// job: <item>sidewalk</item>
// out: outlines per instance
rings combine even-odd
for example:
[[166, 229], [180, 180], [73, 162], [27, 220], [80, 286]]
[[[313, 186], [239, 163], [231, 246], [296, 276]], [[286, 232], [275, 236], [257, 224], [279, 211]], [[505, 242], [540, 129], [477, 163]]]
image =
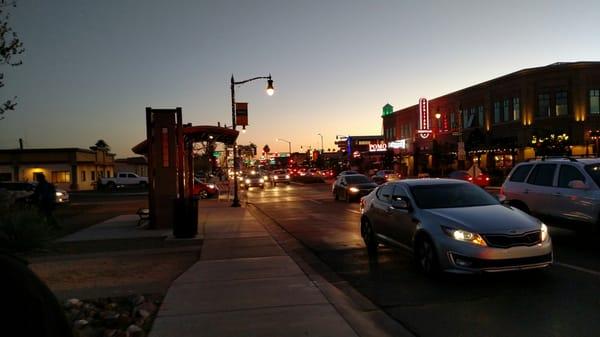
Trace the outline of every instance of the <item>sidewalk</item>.
[[200, 260], [172, 283], [151, 329], [150, 337], [175, 336], [179, 337], [194, 336], [359, 336], [355, 327], [336, 308], [326, 296], [318, 283], [310, 279], [276, 242], [262, 225], [244, 208], [231, 208], [227, 202], [210, 201], [201, 203], [199, 231], [204, 241]]

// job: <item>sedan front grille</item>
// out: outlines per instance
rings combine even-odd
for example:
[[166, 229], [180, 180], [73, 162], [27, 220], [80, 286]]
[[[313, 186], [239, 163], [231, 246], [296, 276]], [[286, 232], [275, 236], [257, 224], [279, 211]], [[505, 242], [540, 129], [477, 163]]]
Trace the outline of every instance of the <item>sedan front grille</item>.
[[503, 248], [507, 248], [517, 246], [532, 246], [541, 243], [541, 233], [540, 229], [535, 231], [527, 232], [522, 234], [516, 235], [490, 234], [484, 234], [483, 237], [486, 242], [490, 247]]

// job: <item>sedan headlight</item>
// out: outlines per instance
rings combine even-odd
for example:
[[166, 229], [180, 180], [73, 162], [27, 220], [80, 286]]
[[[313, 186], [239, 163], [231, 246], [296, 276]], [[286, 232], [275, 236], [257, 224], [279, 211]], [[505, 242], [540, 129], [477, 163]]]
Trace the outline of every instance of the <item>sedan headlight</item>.
[[481, 246], [487, 246], [486, 242], [483, 239], [479, 234], [466, 231], [467, 230], [456, 229], [442, 226], [443, 231], [449, 236], [456, 240], [470, 243]]
[[290, 175], [286, 175], [285, 177], [286, 179], [290, 179]]
[[356, 187], [350, 187], [349, 190], [351, 193], [358, 193], [359, 191], [360, 190]]
[[543, 223], [541, 223], [541, 241], [543, 242], [547, 240], [548, 240], [549, 237], [548, 230], [547, 226]]
[[214, 189], [215, 187], [215, 185], [213, 184], [207, 184], [207, 187], [210, 189]]
[[246, 184], [250, 184], [251, 180], [250, 182], [250, 179], [246, 179], [245, 182]]
[[59, 191], [57, 191], [56, 194], [57, 197], [63, 197], [64, 195], [64, 193]]

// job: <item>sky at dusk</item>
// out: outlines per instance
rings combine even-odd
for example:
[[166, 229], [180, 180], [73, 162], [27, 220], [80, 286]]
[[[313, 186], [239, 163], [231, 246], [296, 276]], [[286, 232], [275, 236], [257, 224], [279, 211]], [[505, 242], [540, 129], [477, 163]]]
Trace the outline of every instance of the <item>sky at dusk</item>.
[[71, 0], [18, 0], [18, 8], [12, 9], [11, 24], [24, 43], [23, 65], [6, 71], [2, 99], [18, 96], [18, 107], [0, 121], [0, 148], [15, 148], [22, 137], [26, 147], [88, 147], [103, 138], [119, 157], [132, 156], [130, 148], [145, 138], [145, 107], [183, 107], [184, 121], [199, 125], [231, 124], [229, 80], [233, 73], [236, 81], [272, 74], [276, 90], [272, 97], [265, 95], [266, 81], [255, 81], [236, 88], [236, 100], [249, 102], [249, 128], [239, 139], [239, 143], [268, 144], [273, 151], [287, 152], [288, 144], [274, 140], [284, 138], [291, 141], [293, 152], [307, 147], [320, 148], [320, 132], [324, 137], [324, 149], [333, 148], [336, 135], [364, 135], [381, 134], [381, 107], [389, 102], [397, 109], [416, 104], [419, 97], [432, 98], [524, 68], [542, 66], [557, 62], [600, 60], [600, 1], [363, 1], [341, 0], [268, 1], [242, 0], [189, 1]]

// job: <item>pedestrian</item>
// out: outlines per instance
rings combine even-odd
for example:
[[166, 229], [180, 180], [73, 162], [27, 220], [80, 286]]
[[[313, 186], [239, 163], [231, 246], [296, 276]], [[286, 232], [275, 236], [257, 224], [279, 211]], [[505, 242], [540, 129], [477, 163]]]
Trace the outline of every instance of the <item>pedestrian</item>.
[[56, 191], [54, 185], [48, 182], [45, 178], [44, 174], [38, 174], [36, 178], [38, 183], [32, 196], [33, 201], [37, 204], [40, 212], [45, 218], [49, 225], [55, 228], [59, 228], [58, 224], [52, 214], [56, 205]]

